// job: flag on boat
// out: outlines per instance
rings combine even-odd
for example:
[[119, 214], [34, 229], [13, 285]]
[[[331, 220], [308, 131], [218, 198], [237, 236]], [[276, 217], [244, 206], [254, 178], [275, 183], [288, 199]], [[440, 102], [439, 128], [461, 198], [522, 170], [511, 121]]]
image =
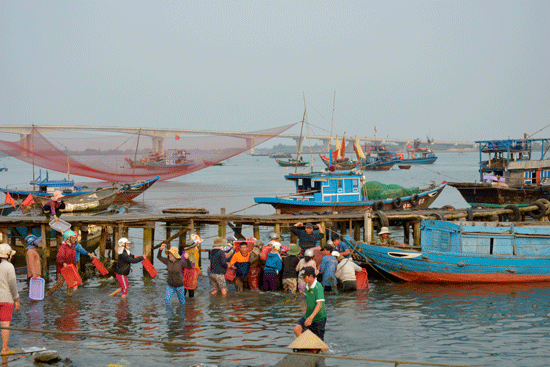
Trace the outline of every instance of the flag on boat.
[[377, 129], [375, 125], [374, 128], [374, 132], [377, 133]]
[[10, 194], [11, 193], [7, 192], [6, 193], [5, 203], [9, 203], [10, 204], [15, 208], [16, 208], [16, 205], [14, 200]]
[[353, 148], [358, 159], [366, 159], [366, 157], [363, 152], [361, 147], [356, 137], [355, 136], [355, 140], [353, 144]]
[[22, 203], [23, 206], [35, 204], [35, 202], [31, 194], [30, 193], [27, 197]]
[[340, 155], [341, 158], [343, 158], [345, 157], [346, 147], [345, 138], [345, 134], [342, 139], [342, 142], [339, 155]]
[[175, 138], [175, 140], [180, 140], [179, 134], [178, 136], [176, 133]]
[[336, 147], [332, 154], [333, 154], [333, 160], [336, 161], [341, 157], [340, 152], [340, 150], [341, 146], [339, 140], [338, 142], [338, 137], [337, 135], [335, 140], [336, 142]]

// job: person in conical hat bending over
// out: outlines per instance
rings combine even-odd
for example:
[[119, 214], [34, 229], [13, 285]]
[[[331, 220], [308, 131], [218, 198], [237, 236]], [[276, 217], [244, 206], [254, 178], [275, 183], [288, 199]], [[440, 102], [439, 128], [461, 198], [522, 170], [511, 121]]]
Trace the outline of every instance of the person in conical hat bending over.
[[46, 216], [49, 221], [52, 214], [55, 220], [63, 213], [59, 211], [66, 208], [66, 205], [63, 200], [63, 196], [61, 191], [54, 191], [54, 192], [50, 200], [43, 206], [42, 211]]
[[114, 296], [122, 292], [122, 298], [126, 298], [128, 293], [129, 283], [127, 277], [131, 270], [131, 264], [140, 262], [144, 260], [144, 256], [142, 255], [136, 257], [130, 253], [130, 242], [127, 238], [123, 237], [118, 240], [117, 247], [117, 252], [118, 256], [117, 261], [117, 265], [115, 270], [116, 278], [120, 287], [109, 295]]

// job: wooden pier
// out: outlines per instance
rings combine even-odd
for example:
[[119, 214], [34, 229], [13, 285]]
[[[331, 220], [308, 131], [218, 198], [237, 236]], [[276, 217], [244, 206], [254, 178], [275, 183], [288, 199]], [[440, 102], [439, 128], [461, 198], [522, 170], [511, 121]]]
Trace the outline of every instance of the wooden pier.
[[[153, 251], [162, 242], [166, 242], [169, 248], [176, 239], [178, 248], [183, 249], [190, 234], [201, 234], [201, 228], [208, 226], [217, 226], [218, 231], [217, 235], [224, 238], [230, 234], [240, 239], [248, 237], [260, 238], [260, 227], [269, 227], [268, 231], [275, 232], [279, 234], [286, 233], [296, 222], [321, 224], [327, 240], [333, 232], [343, 235], [349, 235], [358, 241], [371, 242], [380, 228], [384, 226], [403, 227], [404, 243], [416, 246], [420, 245], [420, 222], [425, 219], [484, 221], [520, 221], [529, 220], [549, 221], [550, 202], [544, 202], [543, 205], [532, 205], [520, 208], [494, 209], [456, 209], [449, 207], [434, 209], [407, 211], [395, 211], [317, 215], [312, 213], [300, 215], [225, 215], [223, 208], [221, 214], [172, 214], [168, 213], [152, 214], [127, 214], [104, 216], [63, 216], [64, 221], [70, 222], [75, 233], [80, 231], [83, 246], [87, 244], [90, 226], [98, 226], [101, 233], [95, 235], [99, 243], [99, 256], [105, 257], [108, 243], [116, 243], [120, 237], [127, 237], [130, 229], [142, 229], [143, 254], [153, 261]], [[2, 216], [0, 220], [0, 232], [3, 242], [9, 242], [12, 247], [22, 252], [21, 247], [25, 248], [24, 239], [9, 235], [9, 227], [25, 226], [29, 231], [33, 228], [40, 228], [42, 238], [54, 238], [48, 245], [41, 247], [44, 274], [48, 268], [50, 256], [61, 245], [61, 234], [51, 235], [51, 230], [45, 217], [10, 217]], [[159, 227], [164, 227], [166, 234], [163, 239], [155, 240], [155, 230]], [[291, 243], [296, 243], [296, 237], [291, 234]], [[116, 258], [116, 251], [110, 251], [110, 256]]]

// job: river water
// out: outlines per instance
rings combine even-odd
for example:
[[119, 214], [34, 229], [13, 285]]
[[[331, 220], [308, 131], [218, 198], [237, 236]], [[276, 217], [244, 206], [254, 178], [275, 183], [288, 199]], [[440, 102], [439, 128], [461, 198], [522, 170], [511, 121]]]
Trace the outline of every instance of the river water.
[[[550, 362], [550, 284], [510, 285], [420, 285], [371, 279], [369, 291], [327, 296], [328, 319], [325, 338], [330, 347], [327, 355], [433, 363], [484, 366], [544, 366]], [[169, 309], [164, 306], [166, 268], [156, 260], [159, 277], [152, 279], [143, 276], [141, 264], [134, 265], [130, 277], [130, 289], [127, 301], [107, 296], [118, 286], [114, 280], [93, 278], [85, 281], [72, 298], [67, 298], [63, 289], [41, 302], [29, 302], [25, 270], [18, 269], [18, 286], [21, 296], [21, 309], [14, 313], [12, 327], [79, 332], [93, 336], [104, 335], [137, 338], [153, 341], [190, 341], [208, 345], [231, 347], [252, 347], [270, 351], [284, 351], [294, 339], [292, 329], [301, 315], [303, 299], [282, 293], [246, 292], [237, 294], [231, 284], [227, 298], [210, 296], [207, 276], [200, 277], [196, 294], [182, 307], [175, 296]], [[229, 160], [225, 166], [216, 166], [166, 182], [158, 183], [134, 202], [132, 208], [137, 211], [155, 213], [166, 207], [203, 207], [216, 214], [224, 207], [227, 213], [248, 208], [238, 213], [269, 214], [275, 211], [270, 207], [254, 206], [253, 197], [289, 194], [294, 187], [281, 176], [293, 171], [278, 166], [269, 158], [242, 155]], [[10, 347], [42, 346], [59, 351], [68, 366], [191, 366], [199, 363], [222, 366], [271, 366], [281, 359], [282, 355], [234, 350], [224, 350], [68, 336], [53, 335], [12, 331]], [[395, 169], [385, 172], [366, 172], [367, 179], [410, 186], [421, 186], [431, 182], [477, 180], [477, 154], [440, 153], [437, 164], [403, 170]], [[32, 168], [13, 159], [4, 161], [9, 171], [0, 174], [1, 186], [22, 186], [32, 178]], [[432, 206], [452, 205], [456, 207], [467, 207], [455, 188], [447, 187]], [[393, 366], [389, 363], [326, 359], [328, 366]], [[141, 250], [141, 230], [131, 230], [132, 252], [138, 255]], [[32, 366], [32, 359], [13, 356], [7, 359], [9, 366]], [[218, 229], [213, 227], [202, 229], [206, 249], [210, 247]], [[252, 228], [244, 227], [243, 234], [252, 237]], [[157, 239], [165, 237], [161, 227], [156, 232]], [[269, 229], [262, 228], [262, 239], [268, 235]], [[315, 168], [322, 168], [320, 160], [315, 158]], [[51, 172], [50, 178], [61, 178], [61, 174]]]

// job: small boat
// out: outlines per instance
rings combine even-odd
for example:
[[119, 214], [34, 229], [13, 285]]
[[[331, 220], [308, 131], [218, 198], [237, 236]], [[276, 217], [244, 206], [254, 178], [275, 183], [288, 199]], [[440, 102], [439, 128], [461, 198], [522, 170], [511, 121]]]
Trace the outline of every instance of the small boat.
[[386, 210], [423, 209], [429, 207], [438, 196], [446, 185], [446, 181], [437, 187], [434, 183], [425, 189], [415, 188], [406, 189], [398, 185], [385, 185], [375, 181], [371, 182], [365, 182], [361, 171], [341, 172], [322, 171], [324, 172], [296, 173], [285, 176], [286, 180], [295, 182], [297, 192], [283, 197], [260, 197], [254, 198], [256, 203], [272, 205], [276, 209], [280, 209], [282, 214], [288, 214], [304, 212], [312, 212], [323, 213], [336, 211], [342, 213]]
[[270, 158], [288, 158], [292, 158], [292, 154], [290, 153], [277, 153], [269, 155]]
[[207, 214], [210, 212], [204, 208], [167, 208], [162, 210], [162, 213], [169, 214]]
[[138, 160], [138, 159], [125, 158], [125, 160], [132, 169], [144, 169], [160, 173], [164, 173], [180, 171], [184, 171], [195, 165], [194, 161], [187, 158], [187, 151], [180, 149], [174, 149], [166, 152], [162, 151], [156, 152], [149, 152], [147, 156]]
[[410, 169], [411, 167], [411, 165], [408, 165], [398, 164], [399, 169]]
[[[408, 282], [429, 283], [511, 283], [550, 282], [550, 228], [536, 223], [516, 222], [482, 224], [474, 222], [460, 222], [460, 224], [436, 220], [423, 220], [421, 227], [421, 250], [417, 251], [392, 248], [360, 243], [358, 247], [363, 256], [378, 270]], [[347, 241], [354, 241], [347, 237]]]
[[13, 206], [9, 203], [1, 203], [0, 206], [0, 216], [6, 216], [15, 211], [18, 206], [20, 205], [20, 201], [17, 201], [16, 203], [16, 207]]
[[310, 162], [301, 160], [294, 159], [290, 159], [287, 161], [282, 160], [275, 158], [276, 161], [280, 166], [285, 167], [303, 167], [309, 165]]
[[95, 192], [97, 189], [111, 187], [114, 185], [119, 185], [119, 192], [115, 198], [115, 202], [125, 202], [133, 199], [141, 194], [155, 183], [159, 179], [159, 175], [149, 180], [142, 180], [130, 183], [122, 184], [109, 184], [112, 186], [105, 186], [105, 183], [91, 183], [86, 185], [82, 184], [75, 185], [74, 180], [69, 180], [65, 179], [59, 180], [50, 180], [48, 171], [46, 176], [43, 180], [40, 173], [38, 178], [29, 183], [34, 187], [38, 187], [38, 189], [16, 189], [0, 188], [0, 192], [9, 193], [15, 199], [19, 199], [23, 200], [32, 194], [49, 198], [57, 190], [61, 191], [66, 197], [91, 193]]
[[[480, 177], [480, 182], [450, 182], [449, 185], [455, 187], [469, 204], [473, 207], [482, 205], [488, 207], [505, 207], [509, 205], [525, 206], [541, 199], [550, 200], [550, 160], [543, 157], [549, 146], [550, 139], [508, 139], [504, 140], [476, 141], [479, 147], [480, 161], [479, 167]], [[540, 159], [534, 159], [532, 152], [532, 144], [541, 145], [541, 154]], [[484, 154], [488, 154], [488, 159], [484, 161], [482, 159]]]
[[408, 157], [406, 158], [402, 157], [399, 163], [406, 164], [433, 164], [437, 159], [437, 158], [432, 147], [433, 139], [431, 141], [428, 137], [427, 142], [428, 146], [422, 149], [420, 146], [421, 141], [418, 139], [414, 140], [413, 146], [409, 145], [407, 151]]
[[[94, 192], [77, 195], [64, 196], [63, 200], [66, 205], [64, 212], [71, 212], [94, 211], [107, 209], [114, 201], [121, 188], [117, 186], [98, 189]], [[50, 200], [50, 196], [45, 196], [32, 194], [33, 199], [38, 206], [43, 206]]]
[[[334, 161], [333, 159], [333, 163], [332, 166], [333, 166], [335, 170], [339, 171], [343, 170], [347, 171], [351, 171], [357, 167], [357, 161], [353, 160], [351, 160], [348, 158], [341, 158]], [[330, 167], [330, 158], [320, 154], [319, 155], [323, 163], [328, 167]]]

